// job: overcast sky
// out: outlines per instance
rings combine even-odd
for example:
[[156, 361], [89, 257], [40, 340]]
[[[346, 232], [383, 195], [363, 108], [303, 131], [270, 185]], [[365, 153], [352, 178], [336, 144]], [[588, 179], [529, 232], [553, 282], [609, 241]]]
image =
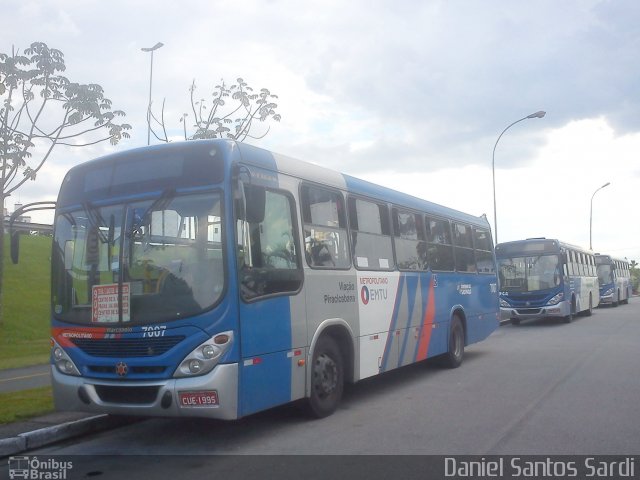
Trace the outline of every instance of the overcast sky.
[[63, 51], [69, 80], [102, 85], [114, 108], [124, 110], [133, 129], [132, 138], [118, 145], [76, 149], [60, 148], [38, 177], [6, 202], [11, 212], [14, 203], [54, 199], [65, 171], [72, 165], [112, 151], [146, 145], [147, 136], [145, 118], [149, 92], [149, 54], [139, 50], [161, 41], [165, 45], [154, 53], [153, 101], [157, 106], [166, 100], [165, 116], [173, 134], [180, 134], [179, 115], [189, 110], [189, 87], [194, 78], [200, 95], [209, 96], [222, 78], [229, 84], [240, 76], [257, 90], [264, 87], [277, 95], [282, 122], [272, 124], [268, 136], [251, 144], [326, 166], [476, 215], [485, 213], [493, 223], [492, 152], [497, 138], [508, 124], [542, 109], [547, 116], [518, 122], [501, 137], [495, 152], [498, 229], [499, 242], [532, 237], [556, 238], [588, 248], [591, 195], [604, 183], [611, 183], [593, 197], [593, 250], [640, 261], [640, 222], [636, 213], [640, 200], [640, 5], [637, 0], [462, 1], [450, 0], [343, 1], [303, 2], [299, 0], [187, 1], [0, 0], [5, 21], [0, 32], [0, 52], [10, 53], [12, 46], [23, 50], [36, 40]]

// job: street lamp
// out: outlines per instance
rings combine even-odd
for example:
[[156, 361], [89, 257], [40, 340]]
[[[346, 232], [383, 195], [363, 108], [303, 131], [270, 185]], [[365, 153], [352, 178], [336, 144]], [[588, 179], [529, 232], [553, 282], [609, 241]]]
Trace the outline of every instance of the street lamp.
[[610, 185], [610, 182], [608, 182], [595, 190], [591, 198], [590, 209], [590, 240], [589, 247], [591, 251], [592, 249], [592, 217], [593, 203], [593, 199], [596, 193], [600, 190]]
[[498, 143], [503, 134], [510, 128], [514, 125], [522, 121], [527, 119], [538, 118], [542, 118], [546, 115], [546, 111], [538, 111], [520, 119], [512, 123], [506, 127], [498, 137], [493, 148], [492, 161], [493, 190], [494, 221], [495, 239], [495, 244], [499, 243], [498, 242], [497, 213], [496, 204], [495, 173], [495, 151]]
[[151, 111], [152, 87], [153, 62], [153, 52], [161, 47], [165, 44], [158, 42], [153, 47], [147, 48], [140, 48], [144, 52], [151, 52], [150, 69], [150, 76], [149, 97], [148, 108], [147, 112], [148, 134], [148, 140], [147, 144], [150, 145], [150, 129]]

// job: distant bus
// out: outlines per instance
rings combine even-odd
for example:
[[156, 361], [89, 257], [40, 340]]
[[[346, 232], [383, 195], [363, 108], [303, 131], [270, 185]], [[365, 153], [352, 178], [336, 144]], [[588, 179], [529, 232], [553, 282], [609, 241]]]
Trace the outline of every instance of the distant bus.
[[118, 153], [73, 167], [63, 181], [57, 203], [52, 261], [52, 380], [57, 409], [154, 416], [189, 416], [234, 419], [300, 399], [316, 417], [328, 416], [338, 407], [345, 382], [353, 382], [434, 356], [451, 368], [461, 364], [465, 346], [485, 339], [499, 324], [497, 279], [490, 227], [486, 218], [466, 214], [314, 165], [236, 142], [215, 140], [165, 144]]
[[498, 268], [501, 314], [503, 319], [511, 319], [513, 324], [518, 324], [523, 320], [535, 319], [545, 317], [558, 317], [569, 323], [576, 314], [591, 315], [593, 308], [597, 306], [600, 298], [597, 277], [595, 255], [588, 250], [556, 240], [543, 238], [528, 239], [497, 244], [495, 249]]
[[625, 259], [614, 258], [608, 255], [600, 254], [595, 254], [598, 278], [600, 289], [600, 304], [609, 304], [615, 307], [621, 303], [627, 304], [632, 293], [632, 288], [629, 262]]

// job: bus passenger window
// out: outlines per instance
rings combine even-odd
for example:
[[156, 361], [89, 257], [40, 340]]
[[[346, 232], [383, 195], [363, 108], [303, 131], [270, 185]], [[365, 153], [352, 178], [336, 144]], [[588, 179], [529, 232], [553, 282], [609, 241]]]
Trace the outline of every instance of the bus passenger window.
[[301, 207], [304, 226], [305, 254], [308, 265], [315, 268], [350, 268], [350, 262], [347, 239], [346, 220], [343, 197], [340, 192], [314, 186], [304, 185], [301, 189]]
[[473, 227], [474, 235], [474, 247], [476, 256], [477, 270], [480, 273], [495, 273], [495, 266], [493, 258], [493, 250], [491, 238], [489, 231], [481, 228]]
[[351, 197], [348, 201], [349, 217], [352, 239], [352, 248], [356, 267], [367, 270], [393, 270], [395, 266], [392, 244], [388, 209], [386, 205], [379, 204]]
[[397, 263], [400, 270], [425, 270], [428, 268], [427, 257], [427, 248], [424, 239], [424, 232], [422, 216], [411, 213], [400, 211], [394, 207], [392, 214], [394, 225], [394, 239]]
[[455, 223], [453, 225], [455, 252], [456, 271], [465, 272], [476, 272], [476, 262], [473, 249], [471, 230], [471, 226]]
[[453, 271], [455, 266], [454, 261], [450, 227], [448, 220], [444, 220], [426, 217], [425, 221], [427, 236], [427, 250], [429, 265], [432, 270], [439, 271]]

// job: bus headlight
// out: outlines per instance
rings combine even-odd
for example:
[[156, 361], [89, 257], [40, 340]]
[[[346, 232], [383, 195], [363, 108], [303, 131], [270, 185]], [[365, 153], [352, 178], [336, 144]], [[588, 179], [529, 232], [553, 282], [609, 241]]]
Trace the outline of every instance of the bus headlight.
[[561, 293], [559, 293], [550, 299], [547, 304], [550, 305], [555, 305], [562, 301], [564, 299], [564, 295], [562, 291]]
[[198, 346], [188, 355], [182, 361], [174, 373], [173, 377], [178, 378], [202, 375], [210, 372], [217, 364], [222, 355], [231, 348], [233, 341], [233, 332], [229, 331], [218, 334]]
[[614, 291], [614, 288], [609, 288], [604, 292], [602, 296], [608, 296], [613, 295]]
[[59, 345], [56, 341], [52, 339], [52, 346], [51, 355], [52, 363], [55, 365], [59, 372], [68, 375], [79, 376], [81, 375], [79, 371], [71, 359], [63, 349]]
[[501, 298], [500, 299], [500, 306], [504, 308], [511, 308], [511, 305], [505, 300]]

